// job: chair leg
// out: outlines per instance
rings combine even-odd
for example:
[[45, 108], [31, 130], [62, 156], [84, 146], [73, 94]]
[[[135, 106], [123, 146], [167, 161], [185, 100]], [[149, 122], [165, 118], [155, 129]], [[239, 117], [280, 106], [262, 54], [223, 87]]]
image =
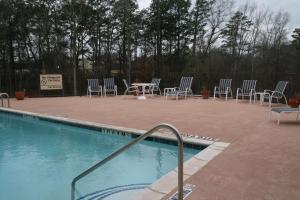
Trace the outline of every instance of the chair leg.
[[299, 116], [300, 110], [297, 115], [296, 120], [297, 121]]
[[214, 95], [213, 100], [215, 100], [216, 96], [216, 89], [214, 89]]
[[287, 100], [285, 96], [286, 95], [283, 95], [285, 102], [285, 104], [287, 104]]
[[277, 125], [280, 125], [280, 120], [281, 114], [278, 114]]
[[239, 99], [239, 91], [236, 92], [235, 103], [237, 103]]

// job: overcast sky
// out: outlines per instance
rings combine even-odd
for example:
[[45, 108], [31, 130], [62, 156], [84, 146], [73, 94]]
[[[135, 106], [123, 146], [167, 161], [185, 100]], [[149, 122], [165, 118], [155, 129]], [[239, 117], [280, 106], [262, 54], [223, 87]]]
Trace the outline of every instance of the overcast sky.
[[[295, 28], [300, 28], [300, 0], [235, 0], [236, 4], [248, 1], [256, 1], [258, 5], [267, 7], [274, 11], [277, 11], [281, 9], [281, 10], [286, 11], [290, 14], [290, 21], [289, 26], [291, 30], [291, 31]], [[151, 0], [137, 0], [139, 5], [140, 9], [145, 8], [147, 8], [150, 4]]]

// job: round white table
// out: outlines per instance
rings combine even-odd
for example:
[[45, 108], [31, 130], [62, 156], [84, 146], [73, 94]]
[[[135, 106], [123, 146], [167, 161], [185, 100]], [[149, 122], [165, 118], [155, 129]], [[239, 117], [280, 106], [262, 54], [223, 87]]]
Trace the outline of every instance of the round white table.
[[146, 99], [145, 92], [147, 87], [148, 87], [150, 88], [155, 86], [155, 84], [153, 83], [133, 83], [130, 85], [140, 87], [142, 88], [142, 96], [138, 96], [137, 99], [141, 100], [145, 100]]

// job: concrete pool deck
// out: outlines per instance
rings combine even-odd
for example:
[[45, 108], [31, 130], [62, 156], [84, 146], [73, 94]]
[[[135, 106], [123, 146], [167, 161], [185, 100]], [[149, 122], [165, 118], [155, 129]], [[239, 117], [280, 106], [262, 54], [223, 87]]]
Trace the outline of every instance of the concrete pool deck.
[[241, 102], [237, 104], [232, 100], [227, 102], [220, 100], [206, 100], [193, 98], [185, 100], [166, 100], [161, 97], [150, 98], [146, 100], [136, 100], [133, 96], [119, 97], [91, 98], [81, 97], [47, 98], [28, 98], [23, 101], [11, 100], [11, 107], [20, 110], [65, 117], [81, 120], [126, 127], [147, 130], [160, 123], [170, 123], [179, 129], [182, 133], [217, 138], [221, 141], [232, 143], [227, 149], [211, 161], [193, 176], [189, 178], [184, 182], [196, 185], [196, 189], [186, 200], [247, 200], [260, 199], [269, 200], [273, 199], [292, 200], [300, 200], [300, 121], [295, 121], [296, 115], [292, 114], [283, 115], [281, 125], [277, 127], [276, 120], [268, 120], [269, 108], [259, 104], [251, 105], [247, 102]]

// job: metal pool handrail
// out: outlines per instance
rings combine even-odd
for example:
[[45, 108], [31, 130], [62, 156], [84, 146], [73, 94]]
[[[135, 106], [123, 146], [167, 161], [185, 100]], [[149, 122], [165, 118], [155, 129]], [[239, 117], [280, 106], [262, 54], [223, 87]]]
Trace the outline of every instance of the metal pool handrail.
[[182, 138], [179, 133], [179, 132], [174, 126], [167, 124], [160, 124], [150, 130], [137, 138], [131, 142], [114, 152], [104, 159], [99, 162], [80, 174], [72, 180], [71, 189], [71, 200], [75, 200], [75, 186], [76, 182], [87, 175], [92, 172], [99, 167], [116, 157], [120, 154], [146, 138], [152, 134], [156, 131], [161, 128], [169, 129], [176, 136], [178, 145], [178, 200], [183, 200], [183, 142]]
[[9, 95], [6, 93], [0, 93], [1, 103], [2, 107], [4, 107], [4, 105], [3, 98], [6, 97], [7, 101], [7, 107], [10, 107], [10, 102]]

